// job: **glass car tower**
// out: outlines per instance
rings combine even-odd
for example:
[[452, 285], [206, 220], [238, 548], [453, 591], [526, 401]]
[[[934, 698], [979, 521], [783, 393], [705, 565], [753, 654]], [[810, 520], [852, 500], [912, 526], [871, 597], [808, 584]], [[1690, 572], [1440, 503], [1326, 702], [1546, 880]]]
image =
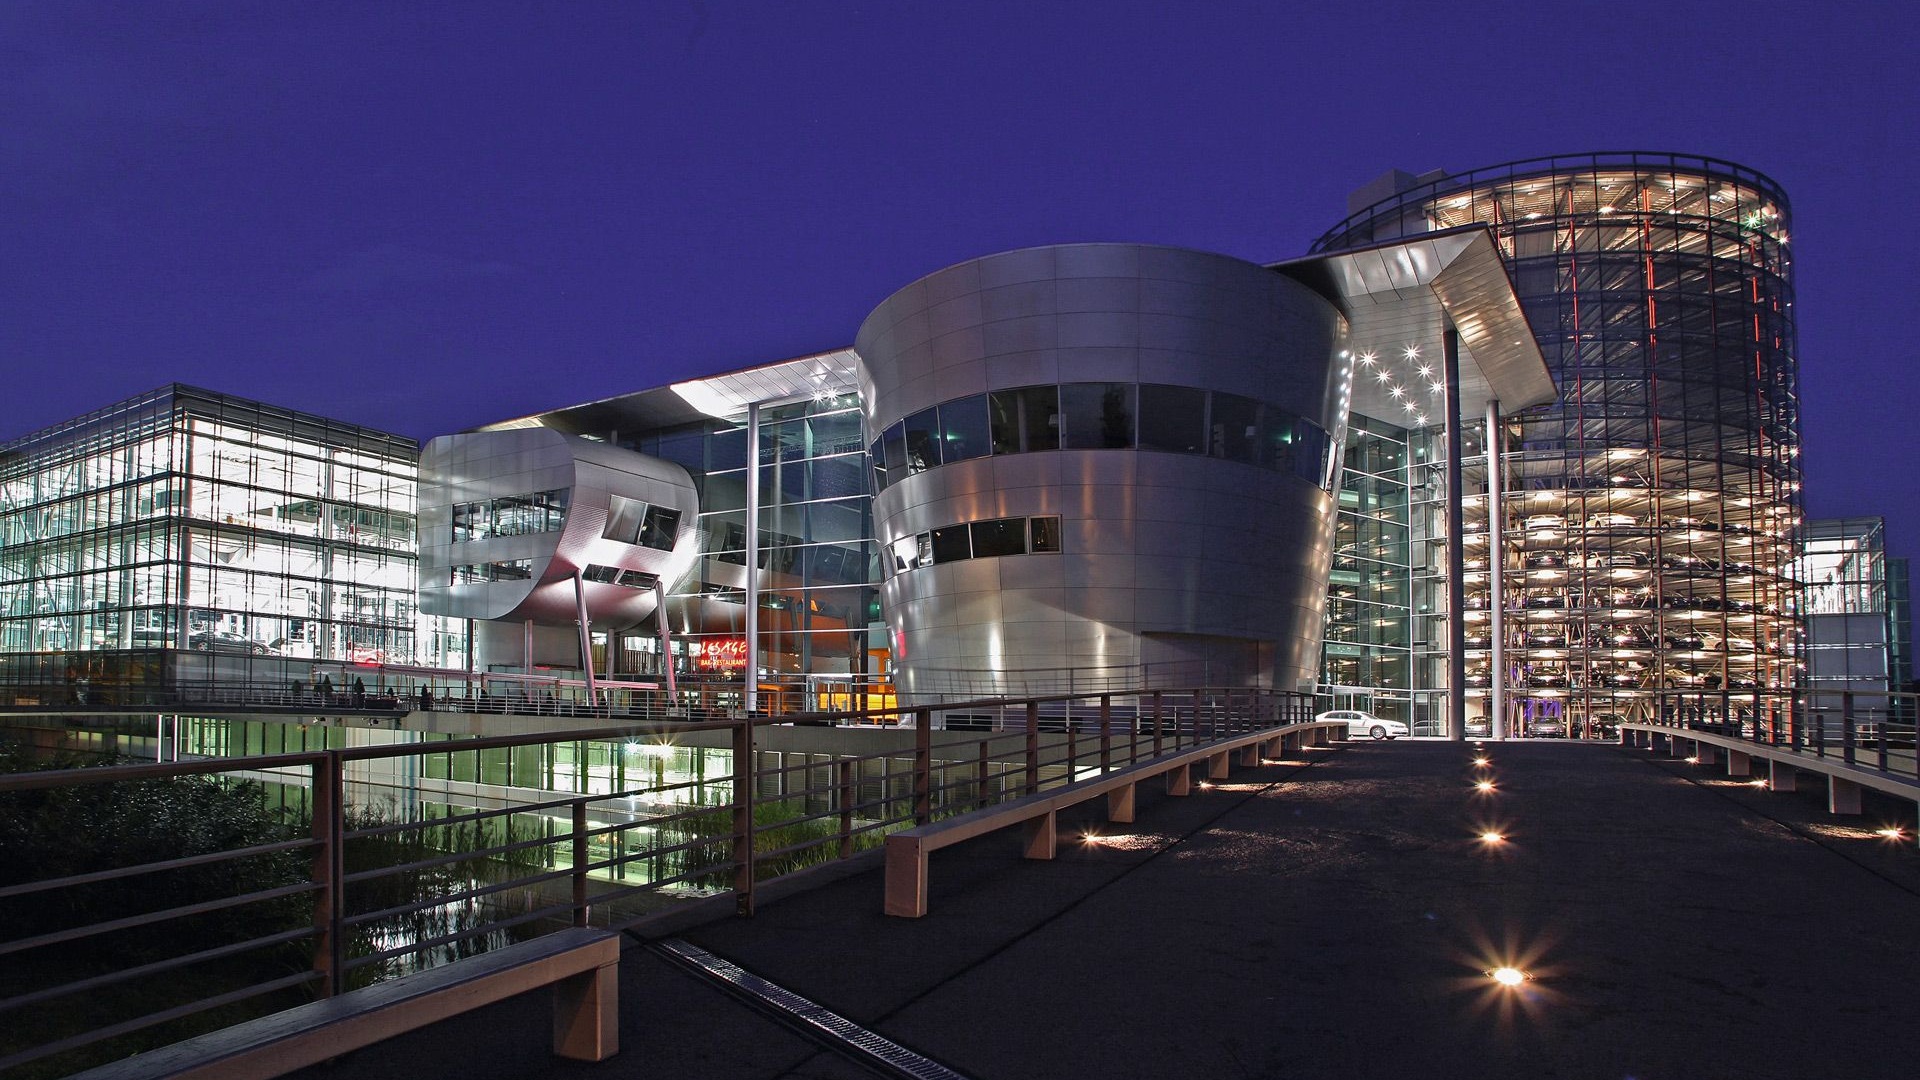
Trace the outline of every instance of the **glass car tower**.
[[[1314, 242], [1318, 254], [1479, 222], [1491, 227], [1561, 396], [1555, 404], [1499, 418], [1501, 551], [1489, 552], [1484, 440], [1469, 439], [1466, 536], [1467, 723], [1484, 725], [1495, 679], [1505, 688], [1504, 730], [1604, 734], [1613, 723], [1697, 704], [1770, 719], [1800, 671], [1795, 559], [1803, 521], [1789, 210], [1783, 191], [1765, 175], [1729, 162], [1670, 154], [1603, 153], [1522, 161], [1460, 174], [1393, 175], [1363, 194], [1380, 195]], [[1444, 564], [1414, 556], [1412, 695], [1444, 686], [1447, 671], [1443, 605], [1423, 602], [1418, 566]], [[1432, 461], [1445, 452], [1437, 429], [1411, 431], [1414, 458]], [[1423, 527], [1416, 507], [1413, 543], [1444, 544], [1440, 529]], [[1494, 622], [1502, 622], [1502, 671], [1492, 671]], [[1495, 558], [1505, 580], [1497, 603], [1490, 593]], [[1329, 641], [1353, 637], [1354, 629], [1329, 626]]]

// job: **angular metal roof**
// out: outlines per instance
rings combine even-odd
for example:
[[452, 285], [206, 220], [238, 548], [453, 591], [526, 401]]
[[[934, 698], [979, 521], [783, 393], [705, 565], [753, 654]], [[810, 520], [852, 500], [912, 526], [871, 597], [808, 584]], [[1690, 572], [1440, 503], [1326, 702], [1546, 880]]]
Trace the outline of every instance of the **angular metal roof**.
[[1488, 399], [1498, 399], [1505, 413], [1552, 402], [1559, 396], [1488, 227], [1475, 225], [1291, 261], [1270, 267], [1320, 292], [1348, 316], [1350, 350], [1363, 361], [1356, 370], [1350, 407], [1354, 412], [1411, 427], [1417, 414], [1427, 417], [1420, 426], [1439, 423], [1440, 396], [1430, 388], [1441, 379], [1442, 334], [1449, 321], [1460, 331], [1460, 412], [1469, 418], [1483, 411]]

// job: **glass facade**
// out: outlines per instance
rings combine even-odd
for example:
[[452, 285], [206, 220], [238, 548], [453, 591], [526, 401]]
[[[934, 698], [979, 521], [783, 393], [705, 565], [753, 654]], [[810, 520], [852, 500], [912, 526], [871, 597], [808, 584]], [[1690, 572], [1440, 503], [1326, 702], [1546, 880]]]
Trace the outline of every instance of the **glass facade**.
[[414, 609], [416, 444], [404, 438], [249, 401], [175, 385], [107, 408], [0, 447], [0, 677], [21, 695], [109, 702], [117, 696], [133, 701], [184, 681], [220, 679], [276, 683], [307, 675], [310, 662], [459, 663], [465, 644]]
[[1410, 457], [1407, 431], [1356, 415], [1350, 423], [1336, 508], [1337, 517], [1324, 648], [1324, 683], [1346, 706], [1356, 695], [1370, 700], [1375, 716], [1413, 722], [1411, 559], [1413, 551], [1409, 515]]
[[[1760, 693], [1795, 686], [1801, 633], [1795, 561], [1803, 520], [1788, 205], [1778, 186], [1754, 171], [1714, 160], [1655, 154], [1604, 154], [1536, 160], [1415, 182], [1352, 216], [1314, 243], [1317, 254], [1480, 222], [1491, 227], [1560, 394], [1558, 403], [1505, 418], [1500, 430], [1505, 550], [1487, 553], [1486, 450], [1475, 443], [1480, 418], [1465, 417], [1466, 524], [1469, 721], [1488, 707], [1491, 609], [1504, 608], [1508, 730], [1521, 731], [1535, 717], [1560, 718], [1577, 734], [1603, 716], [1649, 716], [1664, 691], [1724, 690]], [[1420, 537], [1439, 548], [1445, 530], [1423, 524], [1415, 497], [1412, 583], [1416, 613], [1444, 614], [1421, 595], [1421, 581], [1444, 573], [1438, 552], [1422, 557]], [[1416, 683], [1445, 686], [1446, 634], [1415, 625]], [[1502, 560], [1506, 589], [1496, 603], [1483, 568], [1490, 557]], [[1437, 462], [1445, 450], [1436, 428], [1412, 440]]]
[[[863, 442], [857, 394], [822, 394], [802, 401], [765, 406], [759, 413], [759, 656], [766, 676], [813, 677], [815, 691], [833, 694], [836, 681], [882, 675], [883, 662], [869, 647], [884, 649], [884, 633], [879, 630], [878, 555], [871, 522], [870, 466]], [[696, 677], [724, 672], [744, 658], [748, 422], [744, 417], [618, 437], [619, 445], [686, 466], [699, 490], [701, 511], [696, 526], [702, 547], [697, 571], [669, 595], [669, 617], [680, 669]], [[657, 653], [637, 658], [622, 670], [644, 672], [658, 670]], [[632, 648], [658, 650], [655, 642], [633, 638]], [[769, 704], [790, 708], [800, 705], [799, 698]]]
[[875, 494], [909, 475], [976, 457], [1069, 449], [1138, 449], [1204, 455], [1288, 473], [1326, 488], [1330, 481], [1328, 435], [1319, 425], [1275, 405], [1231, 393], [1168, 385], [1095, 382], [1020, 387], [954, 400], [921, 411], [881, 432], [868, 447]]
[[[1810, 522], [1799, 571], [1805, 585], [1807, 687], [1816, 706], [1837, 708], [1841, 691], [1867, 692], [1857, 706], [1860, 715], [1878, 717], [1887, 712], [1887, 702], [1877, 694], [1905, 690], [1911, 682], [1911, 631], [1905, 561], [1886, 557], [1884, 518], [1823, 519]], [[1910, 723], [1911, 716], [1900, 715], [1893, 718]]]

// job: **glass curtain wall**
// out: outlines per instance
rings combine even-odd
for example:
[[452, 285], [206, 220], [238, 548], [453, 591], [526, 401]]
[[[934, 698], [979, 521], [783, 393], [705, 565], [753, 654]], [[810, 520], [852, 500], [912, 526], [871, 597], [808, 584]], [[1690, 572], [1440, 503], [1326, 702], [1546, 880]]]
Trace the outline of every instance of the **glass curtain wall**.
[[1883, 518], [1822, 519], [1810, 523], [1800, 570], [1805, 585], [1804, 606], [1807, 623], [1807, 685], [1814, 706], [1838, 710], [1843, 690], [1871, 692], [1857, 703], [1857, 713], [1864, 719], [1885, 717], [1888, 703], [1876, 694], [1904, 689], [1910, 678], [1901, 674], [1906, 665], [1905, 582], [1894, 578], [1896, 560], [1886, 558]]
[[[849, 393], [763, 407], [760, 413], [758, 638], [763, 677], [797, 689], [810, 678], [811, 707], [849, 704], [835, 697], [857, 683], [883, 675], [884, 658], [869, 651], [869, 642], [884, 642], [884, 634], [869, 635], [879, 618], [877, 548], [872, 536], [870, 481], [857, 397]], [[740, 678], [744, 654], [748, 426], [744, 418], [650, 433], [625, 443], [632, 449], [682, 464], [693, 475], [700, 494], [699, 532], [702, 554], [697, 571], [668, 598], [678, 670], [697, 679]], [[803, 703], [798, 696], [767, 702], [769, 708], [797, 708]]]
[[1324, 649], [1324, 682], [1337, 707], [1356, 705], [1356, 695], [1368, 702], [1376, 715], [1412, 723], [1412, 614], [1410, 596], [1409, 450], [1406, 431], [1356, 415], [1349, 426], [1337, 511]]
[[[1505, 673], [1516, 732], [1534, 718], [1562, 718], [1573, 735], [1598, 731], [1612, 718], [1648, 717], [1686, 691], [1729, 693], [1771, 719], [1798, 678], [1800, 629], [1795, 561], [1803, 519], [1788, 205], [1777, 185], [1756, 172], [1724, 161], [1662, 154], [1605, 154], [1526, 161], [1422, 182], [1355, 214], [1314, 243], [1320, 253], [1474, 223], [1491, 225], [1561, 397], [1558, 403], [1509, 418], [1503, 450], [1506, 595], [1498, 599], [1509, 613]], [[1486, 532], [1486, 505], [1468, 503], [1468, 532]], [[1468, 669], [1486, 672], [1490, 652], [1469, 644]], [[1497, 602], [1468, 580], [1468, 611]], [[1444, 634], [1415, 635], [1429, 653], [1446, 648]]]
[[452, 660], [465, 649], [457, 633], [419, 615], [414, 604], [416, 444], [404, 438], [178, 385], [109, 408], [7, 445], [0, 488], [0, 639], [10, 683], [52, 682], [70, 697], [88, 694], [106, 701], [111, 683], [146, 692], [202, 680], [284, 682], [307, 673], [306, 661], [406, 664]]

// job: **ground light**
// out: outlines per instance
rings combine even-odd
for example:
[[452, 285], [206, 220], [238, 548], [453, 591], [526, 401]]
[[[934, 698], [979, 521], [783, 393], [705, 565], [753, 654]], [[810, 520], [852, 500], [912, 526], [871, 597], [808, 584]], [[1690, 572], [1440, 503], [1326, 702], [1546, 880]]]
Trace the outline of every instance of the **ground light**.
[[1527, 981], [1528, 977], [1526, 973], [1516, 968], [1510, 967], [1499, 967], [1487, 973], [1495, 982], [1507, 987], [1517, 987]]
[[1492, 792], [1495, 788], [1493, 781], [1483, 779], [1475, 783], [1476, 790], [1483, 792]]
[[1504, 842], [1506, 838], [1500, 832], [1491, 830], [1480, 833], [1479, 839], [1484, 843], [1491, 845], [1496, 845]]
[[1472, 764], [1477, 767], [1485, 767], [1490, 764], [1490, 760], [1483, 756], [1478, 756], [1473, 759]]
[[1698, 764], [1701, 759], [1697, 756], [1689, 756], [1684, 759], [1687, 764]]
[[1765, 779], [1755, 779], [1748, 782], [1750, 786], [1757, 788], [1764, 789], [1769, 787], [1769, 782]]
[[1905, 834], [1904, 829], [1898, 826], [1889, 826], [1876, 830], [1875, 835], [1888, 840], [1898, 841], [1905, 838]]

